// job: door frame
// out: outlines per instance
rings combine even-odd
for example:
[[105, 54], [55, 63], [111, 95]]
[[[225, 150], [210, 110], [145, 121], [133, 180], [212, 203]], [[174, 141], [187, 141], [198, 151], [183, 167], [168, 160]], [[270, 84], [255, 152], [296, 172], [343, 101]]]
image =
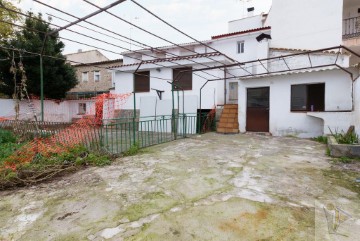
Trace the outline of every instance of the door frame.
[[[270, 132], [270, 86], [264, 86], [260, 87], [250, 87], [246, 88], [246, 121], [245, 128], [247, 132]], [[268, 118], [266, 119], [267, 123], [266, 124], [266, 128], [263, 130], [248, 130], [249, 115], [249, 111], [248, 102], [249, 101], [248, 96], [248, 91], [251, 89], [267, 89], [268, 91], [268, 101], [267, 114]]]

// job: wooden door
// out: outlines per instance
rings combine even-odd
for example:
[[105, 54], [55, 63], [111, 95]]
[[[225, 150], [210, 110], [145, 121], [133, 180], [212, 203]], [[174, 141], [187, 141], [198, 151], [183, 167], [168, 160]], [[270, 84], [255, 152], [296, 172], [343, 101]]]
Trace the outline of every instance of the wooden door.
[[270, 94], [269, 91], [269, 87], [264, 87], [260, 88], [251, 88], [247, 89], [247, 103], [246, 126], [246, 130], [253, 132], [269, 132], [269, 98]]

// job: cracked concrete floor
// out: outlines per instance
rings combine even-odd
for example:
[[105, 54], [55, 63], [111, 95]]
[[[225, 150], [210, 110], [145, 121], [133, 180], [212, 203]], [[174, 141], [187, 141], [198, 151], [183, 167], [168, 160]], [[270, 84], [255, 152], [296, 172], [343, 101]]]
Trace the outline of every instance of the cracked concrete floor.
[[[288, 137], [281, 138], [251, 135], [220, 135], [210, 133], [204, 135], [160, 145], [146, 149], [140, 155], [118, 159], [113, 165], [102, 168], [90, 168], [54, 181], [33, 187], [0, 193], [0, 240], [187, 240], [354, 240], [359, 236], [360, 220], [359, 184], [354, 181], [356, 173], [348, 173], [332, 170], [330, 159], [325, 154], [326, 146], [316, 142]], [[330, 234], [324, 208], [330, 202], [338, 205], [352, 217], [342, 224], [338, 230], [341, 234]]]

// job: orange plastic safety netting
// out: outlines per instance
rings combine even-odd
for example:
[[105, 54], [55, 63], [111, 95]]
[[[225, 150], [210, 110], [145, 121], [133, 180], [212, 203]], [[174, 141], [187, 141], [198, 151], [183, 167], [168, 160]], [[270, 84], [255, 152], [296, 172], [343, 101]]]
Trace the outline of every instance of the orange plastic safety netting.
[[96, 130], [99, 129], [102, 123], [103, 119], [109, 119], [114, 117], [113, 115], [115, 108], [120, 108], [127, 100], [131, 94], [102, 94], [94, 98], [95, 102], [94, 109], [89, 111], [85, 116], [68, 127], [57, 132], [52, 136], [45, 138], [35, 138], [30, 142], [26, 144], [6, 159], [4, 167], [16, 170], [17, 165], [30, 162], [39, 154], [45, 157], [49, 157], [54, 154], [58, 154], [66, 152], [70, 149], [78, 145], [95, 141], [96, 137]]

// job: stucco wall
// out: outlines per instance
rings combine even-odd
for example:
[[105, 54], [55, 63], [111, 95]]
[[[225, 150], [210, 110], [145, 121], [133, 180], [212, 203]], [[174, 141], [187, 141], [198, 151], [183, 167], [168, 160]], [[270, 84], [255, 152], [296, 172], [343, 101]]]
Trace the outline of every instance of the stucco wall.
[[257, 16], [252, 16], [241, 19], [230, 21], [228, 24], [228, 31], [229, 33], [247, 30], [250, 29], [254, 29], [263, 27], [262, 24], [262, 15], [255, 15]]
[[270, 17], [267, 23], [272, 27], [272, 47], [292, 48], [309, 49], [317, 49], [341, 45], [342, 41], [342, 26], [343, 4], [343, 0], [287, 0], [273, 0], [272, 8], [269, 14]]
[[[79, 103], [86, 103], [87, 107], [87, 114], [94, 115], [95, 111], [94, 100], [69, 100], [60, 102], [56, 102], [49, 100], [44, 100], [44, 120], [54, 122], [71, 122], [73, 118], [80, 118], [83, 116], [79, 114]], [[15, 101], [10, 99], [0, 99], [0, 117], [11, 119], [15, 119]], [[30, 108], [28, 102], [25, 100], [20, 102], [19, 119], [24, 120], [33, 120], [34, 113]], [[41, 120], [41, 104], [40, 100], [32, 100], [38, 120]]]
[[[150, 89], [152, 88], [160, 90], [165, 91], [162, 95], [164, 100], [168, 99], [172, 99], [171, 84], [166, 82], [172, 80], [173, 76], [172, 69], [168, 68], [161, 68], [160, 71], [153, 69], [150, 70]], [[217, 82], [210, 82], [203, 88], [202, 95], [202, 109], [209, 109], [213, 108], [214, 104], [218, 103], [218, 97]], [[133, 93], [133, 74], [129, 73], [125, 73], [117, 72], [116, 74], [115, 89], [115, 93], [120, 94]], [[198, 96], [198, 109], [200, 102], [200, 89], [202, 85], [206, 82], [206, 80], [194, 74], [193, 75], [192, 90], [184, 91], [185, 96], [188, 95], [194, 95]], [[136, 93], [136, 108], [139, 109], [140, 107], [140, 98], [146, 96], [157, 96], [157, 92], [151, 89], [150, 92], [140, 93]], [[133, 109], [133, 97], [130, 97], [123, 107], [125, 109]], [[207, 72], [219, 77], [223, 76], [223, 72], [218, 70], [209, 71]], [[202, 76], [206, 76], [209, 78], [216, 78], [202, 73], [197, 73]], [[173, 92], [175, 93], [175, 104], [177, 107], [177, 92]], [[182, 96], [182, 91], [179, 91], [179, 95]], [[198, 68], [202, 66], [194, 66], [194, 68]], [[156, 79], [159, 78], [164, 78], [162, 79]]]
[[[76, 75], [79, 82], [79, 84], [74, 88], [69, 91], [70, 92], [86, 92], [107, 91], [114, 86], [112, 86], [112, 73], [110, 70], [106, 69], [105, 68], [117, 65], [121, 65], [123, 63], [120, 61], [118, 62], [114, 62], [103, 64], [99, 63], [90, 65], [86, 65], [74, 66], [76, 70]], [[100, 71], [100, 81], [96, 82], [95, 80], [94, 82], [94, 71]], [[83, 83], [82, 78], [82, 73], [84, 72], [88, 72], [88, 81]]]
[[[246, 89], [258, 87], [270, 87], [270, 131], [274, 136], [293, 135], [301, 137], [314, 137], [324, 134], [324, 120], [320, 118], [310, 116], [305, 112], [290, 112], [291, 96], [291, 85], [296, 84], [325, 83], [325, 111], [351, 111], [352, 109], [352, 81], [349, 75], [339, 70], [328, 71], [307, 73], [268, 77], [260, 79], [243, 80], [239, 82], [239, 116], [240, 132], [246, 132]], [[345, 112], [345, 116], [337, 117], [338, 118], [348, 118], [347, 112]], [[338, 125], [336, 121], [331, 124]], [[341, 125], [347, 125], [345, 122]], [[332, 128], [337, 127], [333, 125]]]

